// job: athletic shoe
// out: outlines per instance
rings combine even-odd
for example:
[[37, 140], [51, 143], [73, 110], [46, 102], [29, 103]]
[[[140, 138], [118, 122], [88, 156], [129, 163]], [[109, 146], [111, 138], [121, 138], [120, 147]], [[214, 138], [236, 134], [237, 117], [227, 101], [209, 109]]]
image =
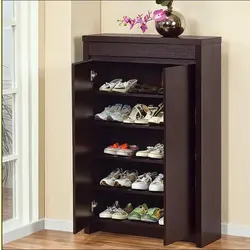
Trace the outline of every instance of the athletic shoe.
[[137, 180], [132, 184], [132, 189], [143, 190], [148, 190], [149, 186], [153, 180], [157, 175], [157, 173], [155, 172], [152, 173], [148, 172], [149, 173], [145, 173], [142, 175], [138, 176]]
[[124, 105], [121, 109], [117, 109], [115, 112], [111, 113], [110, 114], [107, 118], [107, 120], [110, 120], [119, 122], [123, 122], [123, 120], [128, 118], [128, 117], [131, 112], [131, 107], [128, 105]]
[[104, 178], [100, 181], [100, 185], [105, 186], [111, 186], [113, 187], [116, 180], [120, 178], [123, 171], [121, 168], [116, 168], [118, 169], [113, 170], [108, 176]]
[[156, 207], [154, 208], [149, 208], [147, 211], [147, 213], [142, 215], [141, 217], [141, 221], [149, 222], [153, 222], [154, 223], [158, 222], [161, 217], [162, 217], [163, 213], [163, 209], [161, 209]]
[[119, 147], [117, 150], [116, 154], [120, 156], [126, 156], [128, 157], [134, 155], [135, 153], [139, 148], [137, 145], [129, 145], [126, 143], [120, 146]]
[[159, 225], [163, 226], [164, 224], [164, 217], [161, 217], [158, 222], [159, 224]]
[[163, 185], [164, 179], [164, 175], [160, 173], [153, 181], [149, 186], [149, 191], [158, 192], [163, 192], [164, 190], [164, 183]]
[[136, 170], [127, 170], [123, 172], [120, 179], [117, 179], [114, 184], [114, 186], [121, 187], [127, 187], [127, 188], [131, 187], [132, 183], [136, 180], [138, 175], [138, 171]]
[[112, 215], [112, 219], [120, 220], [124, 220], [127, 219], [128, 215], [132, 212], [133, 208], [132, 204], [130, 203], [123, 209], [119, 208], [118, 207]]
[[136, 154], [136, 156], [141, 157], [148, 157], [149, 153], [163, 146], [162, 145], [162, 144], [159, 143], [154, 146], [148, 146], [146, 150], [137, 151]]
[[148, 209], [148, 208], [147, 204], [143, 203], [143, 204], [137, 207], [128, 215], [128, 219], [131, 220], [141, 220], [142, 215], [146, 214]]
[[164, 155], [164, 146], [162, 143], [160, 146], [150, 152], [149, 152], [148, 156], [149, 158], [158, 159], [163, 159]]
[[104, 153], [106, 154], [115, 155], [117, 154], [117, 151], [120, 146], [119, 143], [114, 143], [114, 144], [109, 146], [104, 149]]
[[119, 207], [119, 203], [118, 201], [114, 201], [116, 202], [112, 205], [114, 206], [108, 206], [106, 210], [102, 211], [99, 215], [100, 218], [104, 218], [111, 219], [113, 214]]
[[95, 115], [95, 119], [100, 120], [106, 120], [104, 121], [108, 120], [109, 116], [110, 118], [110, 115], [116, 112], [119, 112], [122, 108], [122, 104], [114, 104], [116, 105], [105, 107], [105, 108], [102, 112], [98, 113]]

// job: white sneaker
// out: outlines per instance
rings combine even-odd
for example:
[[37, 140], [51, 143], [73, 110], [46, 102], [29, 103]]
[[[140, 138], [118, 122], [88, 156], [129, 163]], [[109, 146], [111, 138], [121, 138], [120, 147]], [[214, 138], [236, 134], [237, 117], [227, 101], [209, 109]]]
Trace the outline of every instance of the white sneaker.
[[164, 146], [162, 143], [160, 147], [159, 145], [159, 147], [155, 149], [150, 152], [149, 152], [148, 156], [149, 158], [158, 159], [163, 159], [164, 155]]
[[113, 187], [115, 183], [115, 181], [121, 177], [123, 170], [120, 168], [116, 168], [118, 169], [113, 170], [108, 176], [104, 178], [100, 181], [100, 185], [105, 186], [111, 186]]
[[124, 82], [122, 82], [122, 81], [116, 84], [112, 90], [112, 91], [125, 93], [126, 92], [138, 82], [138, 80], [136, 79], [131, 79], [131, 80]]
[[144, 118], [135, 120], [135, 123], [138, 124], [148, 124], [150, 119], [152, 118], [154, 114], [158, 109], [158, 107], [148, 106], [148, 111], [145, 117]]
[[102, 91], [111, 91], [116, 85], [117, 84], [123, 81], [121, 80], [123, 79], [115, 79], [110, 82], [107, 82], [100, 87], [99, 90]]
[[149, 153], [155, 150], [159, 147], [162, 147], [162, 144], [159, 143], [154, 146], [148, 146], [146, 150], [137, 151], [136, 154], [136, 156], [141, 157], [148, 157]]
[[107, 207], [107, 209], [101, 212], [99, 215], [100, 218], [104, 218], [111, 219], [113, 214], [116, 212], [119, 207], [119, 202], [117, 201], [112, 205], [114, 206], [111, 206]]
[[138, 176], [138, 171], [136, 170], [127, 170], [123, 172], [120, 179], [117, 179], [114, 184], [114, 186], [121, 187], [127, 187], [127, 188], [131, 187], [132, 183], [135, 182]]
[[149, 191], [156, 192], [163, 192], [164, 190], [164, 176], [163, 174], [159, 174], [152, 182], [149, 186]]
[[102, 112], [95, 115], [95, 119], [100, 120], [108, 120], [111, 114], [116, 113], [114, 112], [119, 112], [122, 108], [122, 104], [114, 104], [116, 105], [105, 107], [105, 108]]
[[121, 109], [117, 109], [115, 112], [111, 113], [110, 114], [107, 118], [109, 120], [121, 122], [123, 122], [123, 120], [128, 118], [128, 117], [131, 112], [131, 107], [128, 105], [124, 105]]
[[132, 189], [143, 190], [148, 190], [150, 184], [157, 174], [156, 172], [150, 173], [152, 172], [147, 172], [149, 173], [146, 173], [142, 175], [138, 176], [137, 180], [132, 184]]
[[161, 224], [163, 227], [164, 223], [164, 217], [163, 217], [161, 218], [160, 218], [158, 222], [160, 226]]
[[[137, 145], [127, 145], [127, 148], [123, 147], [122, 146], [118, 148], [116, 154], [119, 156], [124, 156], [129, 157], [134, 155], [135, 153], [139, 148]], [[126, 145], [125, 143], [124, 145]]]
[[133, 107], [132, 111], [128, 117], [128, 118], [123, 120], [124, 123], [135, 123], [135, 120], [139, 120], [144, 119], [148, 112], [148, 107], [146, 105], [142, 104], [138, 104]]
[[104, 153], [107, 154], [113, 155], [117, 155], [117, 152], [120, 146], [119, 143], [114, 143], [114, 144], [109, 146], [104, 149]]

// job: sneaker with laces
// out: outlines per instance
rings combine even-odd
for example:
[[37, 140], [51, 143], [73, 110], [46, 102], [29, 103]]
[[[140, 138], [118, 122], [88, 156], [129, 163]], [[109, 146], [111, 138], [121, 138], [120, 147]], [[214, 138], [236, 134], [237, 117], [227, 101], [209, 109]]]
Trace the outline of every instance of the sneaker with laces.
[[156, 192], [163, 192], [164, 190], [164, 175], [160, 173], [152, 182], [149, 186], [149, 191]]
[[104, 153], [106, 154], [115, 155], [117, 154], [117, 151], [120, 146], [119, 143], [114, 143], [114, 144], [109, 146], [104, 149]]
[[115, 153], [119, 156], [125, 156], [129, 157], [135, 154], [135, 152], [140, 148], [136, 145], [129, 145], [126, 143], [122, 145], [117, 149], [117, 153]]
[[147, 172], [149, 173], [145, 173], [142, 175], [138, 176], [137, 180], [132, 184], [132, 189], [141, 190], [148, 190], [149, 186], [153, 180], [157, 175], [157, 173], [155, 172]]
[[111, 91], [116, 85], [117, 84], [123, 81], [121, 80], [123, 79], [115, 79], [110, 82], [107, 82], [100, 87], [99, 90], [102, 91]]
[[114, 184], [114, 186], [119, 187], [127, 187], [127, 188], [131, 187], [132, 183], [136, 181], [138, 175], [138, 171], [136, 170], [127, 170], [123, 172], [120, 179], [117, 179]]
[[105, 107], [105, 109], [101, 112], [96, 114], [95, 117], [96, 120], [103, 120], [107, 121], [113, 113], [118, 112], [122, 109], [122, 104], [114, 104], [116, 105]]
[[161, 145], [150, 152], [149, 152], [148, 156], [149, 158], [158, 159], [163, 159], [164, 157], [164, 146], [162, 143]]
[[141, 217], [145, 214], [147, 213], [148, 209], [148, 207], [146, 203], [143, 203], [143, 204], [137, 207], [128, 215], [128, 219], [131, 220], [137, 220], [135, 221], [141, 220]]
[[104, 218], [111, 219], [113, 214], [114, 214], [114, 213], [119, 207], [119, 203], [120, 202], [116, 201], [115, 202], [112, 206], [108, 206], [106, 210], [105, 210], [100, 213], [99, 212], [99, 217], [102, 218]]
[[155, 150], [160, 147], [162, 147], [162, 144], [159, 143], [154, 146], [148, 146], [146, 150], [137, 151], [136, 154], [136, 156], [141, 157], [148, 157], [149, 153]]
[[155, 207], [153, 208], [149, 208], [147, 211], [147, 213], [142, 215], [141, 217], [141, 221], [150, 222], [156, 223], [161, 218], [163, 214], [163, 209], [162, 209]]
[[124, 220], [128, 218], [128, 215], [132, 212], [133, 208], [132, 204], [130, 203], [128, 203], [126, 207], [124, 209], [120, 208], [117, 208], [112, 215], [112, 219], [120, 220]]
[[109, 120], [120, 122], [123, 122], [123, 120], [128, 118], [128, 117], [131, 112], [131, 107], [128, 105], [122, 105], [124, 106], [120, 109], [117, 109], [115, 112], [111, 113], [110, 114], [107, 118]]
[[108, 176], [104, 178], [100, 181], [100, 185], [105, 186], [111, 186], [113, 187], [116, 180], [120, 178], [123, 171], [121, 168], [116, 168], [118, 169], [113, 170]]

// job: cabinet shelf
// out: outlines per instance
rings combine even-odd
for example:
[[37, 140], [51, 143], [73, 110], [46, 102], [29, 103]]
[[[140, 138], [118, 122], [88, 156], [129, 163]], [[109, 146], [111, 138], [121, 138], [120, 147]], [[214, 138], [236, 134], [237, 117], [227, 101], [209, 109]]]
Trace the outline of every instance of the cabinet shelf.
[[164, 130], [164, 126], [158, 125], [149, 125], [131, 124], [122, 123], [110, 121], [103, 121], [95, 120], [95, 122], [94, 122], [96, 126], [105, 127], [116, 127], [123, 128], [140, 129], [157, 130], [165, 131]]
[[114, 92], [100, 91], [96, 91], [95, 94], [99, 96], [117, 96], [128, 97], [145, 98], [164, 99], [164, 95], [160, 94], [154, 94], [138, 93], [124, 93]]
[[146, 190], [136, 190], [129, 188], [125, 188], [109, 187], [99, 186], [94, 189], [99, 192], [115, 193], [130, 194], [139, 195], [152, 196], [156, 196], [163, 197], [164, 192], [153, 192]]
[[130, 157], [116, 156], [101, 154], [102, 155], [98, 155], [96, 158], [100, 160], [110, 160], [119, 161], [132, 162], [145, 163], [161, 165], [164, 165], [164, 160], [152, 159], [148, 158], [134, 157], [136, 156]]

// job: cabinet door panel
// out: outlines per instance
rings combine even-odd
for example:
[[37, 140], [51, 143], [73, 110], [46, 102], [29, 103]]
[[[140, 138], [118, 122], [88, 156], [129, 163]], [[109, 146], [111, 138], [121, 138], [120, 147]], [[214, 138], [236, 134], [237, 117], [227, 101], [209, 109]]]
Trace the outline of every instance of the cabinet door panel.
[[192, 182], [190, 178], [190, 172], [192, 168], [191, 164], [194, 156], [193, 150], [192, 123], [193, 116], [192, 111], [193, 108], [192, 103], [191, 85], [189, 79], [189, 70], [188, 66], [178, 66], [174, 67], [164, 68], [163, 75], [165, 87], [165, 111], [165, 164], [165, 199], [164, 203], [165, 207], [165, 227], [164, 244], [166, 245], [178, 241], [186, 239], [190, 235], [191, 227], [191, 219], [190, 202], [192, 202], [192, 197], [191, 193], [192, 187]]
[[73, 156], [73, 205], [74, 203], [73, 212], [73, 232], [77, 233], [88, 225], [92, 217], [91, 204], [93, 200], [92, 184], [93, 180], [92, 175], [93, 164], [92, 160], [93, 142], [93, 137], [94, 133], [93, 128], [93, 83], [90, 79], [90, 73], [93, 68], [93, 62], [80, 62], [72, 65], [72, 124]]

